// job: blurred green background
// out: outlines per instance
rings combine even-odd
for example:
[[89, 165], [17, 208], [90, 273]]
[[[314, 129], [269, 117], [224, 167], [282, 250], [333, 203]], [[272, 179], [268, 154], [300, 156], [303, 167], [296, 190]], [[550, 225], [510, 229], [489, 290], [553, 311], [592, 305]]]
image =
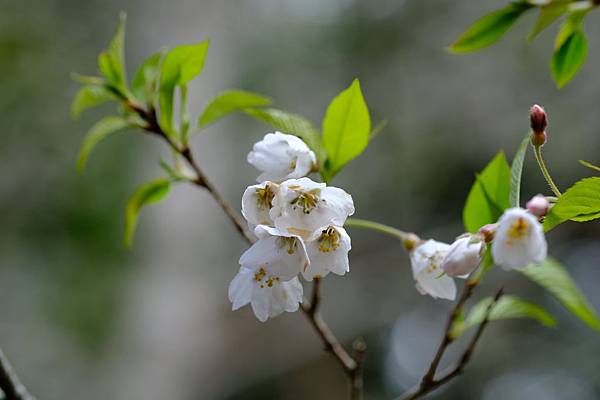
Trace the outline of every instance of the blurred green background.
[[[159, 47], [212, 39], [206, 69], [190, 91], [195, 116], [208, 99], [224, 88], [241, 88], [273, 96], [277, 107], [304, 114], [319, 125], [328, 101], [358, 76], [374, 121], [389, 120], [386, 130], [334, 181], [353, 195], [359, 217], [376, 220], [449, 242], [461, 232], [461, 209], [475, 174], [501, 148], [511, 157], [528, 127], [528, 107], [535, 102], [545, 105], [551, 122], [545, 156], [560, 188], [590, 173], [576, 162], [579, 158], [600, 164], [600, 115], [597, 110], [600, 24], [587, 23], [591, 54], [581, 73], [562, 92], [554, 88], [547, 66], [552, 46], [552, 32], [546, 32], [531, 46], [523, 39], [535, 16], [528, 14], [500, 44], [476, 54], [456, 57], [443, 49], [477, 17], [506, 3], [502, 1], [338, 0], [174, 1], [112, 0], [8, 0], [0, 3], [0, 215], [0, 344], [31, 391], [44, 400], [84, 399], [344, 399], [346, 378], [299, 313], [287, 314], [261, 325], [247, 308], [232, 314], [226, 288], [237, 269], [237, 260], [245, 245], [209, 196], [193, 187], [178, 186], [163, 204], [144, 210], [134, 249], [125, 251], [122, 244], [123, 211], [128, 195], [137, 184], [161, 174], [157, 161], [168, 154], [158, 141], [133, 131], [112, 137], [97, 148], [84, 177], [74, 171], [75, 156], [84, 133], [97, 117], [112, 112], [111, 105], [88, 113], [76, 122], [69, 119], [69, 104], [78, 87], [70, 78], [70, 72], [94, 73], [97, 55], [111, 39], [120, 10], [128, 11], [126, 48], [129, 70]], [[359, 334], [367, 340], [366, 388], [368, 399], [388, 399], [416, 383], [432, 356], [451, 303], [420, 296], [414, 288], [407, 257], [397, 241], [374, 233], [352, 230], [351, 274], [326, 279], [324, 315], [346, 345]], [[434, 399], [600, 399], [600, 337], [563, 310], [552, 298], [519, 275], [494, 270], [478, 295], [490, 294], [499, 286], [547, 307], [559, 320], [558, 329], [548, 330], [528, 321], [493, 323], [464, 376], [430, 396]], [[242, 116], [233, 116], [208, 129], [192, 142], [201, 165], [236, 208], [245, 187], [253, 182], [257, 173], [244, 162], [246, 153], [268, 128]], [[549, 235], [550, 253], [564, 262], [592, 303], [600, 308], [600, 231], [597, 223], [569, 223]], [[548, 190], [529, 153], [524, 174], [524, 197]]]

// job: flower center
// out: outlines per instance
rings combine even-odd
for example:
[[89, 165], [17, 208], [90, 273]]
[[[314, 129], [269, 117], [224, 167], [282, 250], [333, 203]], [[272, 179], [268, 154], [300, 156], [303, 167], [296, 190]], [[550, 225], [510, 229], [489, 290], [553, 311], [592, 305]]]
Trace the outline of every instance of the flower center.
[[302, 208], [304, 214], [309, 214], [313, 209], [317, 207], [319, 201], [320, 189], [314, 189], [307, 192], [303, 192], [291, 202], [292, 205]]
[[320, 236], [317, 240], [318, 241], [319, 251], [326, 253], [330, 252], [335, 251], [339, 248], [340, 244], [340, 236], [337, 230], [331, 226], [324, 230]]
[[266, 270], [262, 267], [260, 267], [258, 271], [255, 273], [254, 278], [256, 282], [260, 282], [260, 288], [271, 287], [276, 283], [279, 282], [280, 278], [276, 276], [267, 276], [267, 274]]
[[529, 229], [529, 224], [524, 218], [520, 217], [514, 222], [512, 224], [507, 233], [509, 239], [506, 243], [511, 244], [513, 240], [519, 240], [524, 238], [527, 236]]
[[279, 243], [281, 248], [287, 247], [287, 253], [291, 255], [292, 254], [294, 254], [297, 248], [298, 244], [297, 239], [293, 237], [279, 237]]
[[272, 202], [274, 198], [275, 194], [270, 185], [267, 183], [264, 188], [260, 188], [256, 189], [257, 203], [258, 208], [267, 209], [272, 208]]

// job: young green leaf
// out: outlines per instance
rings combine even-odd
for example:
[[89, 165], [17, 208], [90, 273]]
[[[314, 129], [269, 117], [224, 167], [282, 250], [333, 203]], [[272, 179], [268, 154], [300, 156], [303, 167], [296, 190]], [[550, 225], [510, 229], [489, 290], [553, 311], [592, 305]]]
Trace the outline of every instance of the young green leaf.
[[[515, 296], [503, 295], [498, 301], [491, 310], [488, 319], [491, 321], [504, 319], [527, 318], [534, 319], [544, 326], [548, 327], [552, 327], [556, 325], [556, 321], [552, 315], [540, 306], [525, 301]], [[494, 300], [491, 296], [483, 299], [473, 306], [466, 317], [461, 318], [454, 321], [450, 331], [451, 338], [457, 338], [471, 328], [477, 326], [483, 322], [490, 306]]]
[[564, 306], [572, 313], [592, 328], [596, 330], [600, 330], [600, 321], [595, 311], [581, 292], [577, 287], [565, 268], [557, 261], [549, 257], [545, 262], [540, 265], [531, 265], [521, 271], [524, 275], [544, 288], [557, 298], [560, 303]]
[[564, 193], [559, 198], [546, 217], [544, 221], [544, 228], [547, 232], [564, 221], [571, 220], [581, 222], [592, 220], [600, 217], [600, 177], [585, 178], [577, 182]]
[[107, 50], [101, 53], [98, 60], [100, 71], [110, 82], [114, 84], [120, 89], [124, 89], [126, 86], [126, 80], [124, 56], [124, 37], [126, 17], [126, 13], [120, 13], [120, 20], [115, 34]]
[[81, 173], [83, 172], [90, 154], [97, 144], [110, 135], [127, 127], [129, 124], [126, 120], [121, 117], [113, 116], [108, 116], [97, 122], [89, 131], [85, 137], [77, 158], [76, 169]]
[[467, 198], [463, 212], [463, 220], [466, 231], [471, 232], [476, 232], [484, 225], [496, 222], [506, 208], [510, 207], [509, 197], [510, 193], [511, 175], [511, 169], [503, 152], [499, 152], [495, 157], [477, 177], [476, 181], [472, 187]]
[[209, 44], [208, 40], [194, 45], [181, 45], [174, 48], [169, 51], [164, 58], [161, 69], [160, 76], [160, 89], [159, 94], [160, 116], [160, 125], [166, 132], [171, 134], [174, 132], [173, 125], [173, 104], [175, 87], [184, 85], [193, 79], [201, 73], [203, 69]]
[[587, 41], [582, 31], [574, 31], [554, 53], [551, 60], [551, 72], [557, 86], [560, 88], [564, 87], [577, 73], [585, 61], [588, 49]]
[[88, 85], [82, 87], [76, 95], [71, 106], [71, 114], [72, 118], [78, 118], [81, 113], [86, 110], [115, 99], [113, 93], [108, 90], [103, 86], [95, 85]]
[[131, 247], [137, 223], [139, 213], [142, 207], [146, 205], [156, 203], [163, 199], [168, 194], [170, 187], [170, 181], [167, 179], [162, 178], [162, 179], [153, 180], [141, 186], [133, 193], [128, 202], [126, 210], [125, 243], [127, 247]]
[[562, 1], [558, 0], [560, 1], [555, 1], [540, 7], [540, 12], [537, 20], [533, 29], [528, 36], [528, 41], [532, 41], [536, 36], [548, 27], [559, 18], [567, 12], [569, 1]]
[[592, 164], [588, 162], [583, 160], [579, 160], [579, 163], [584, 166], [594, 170], [598, 172], [600, 172], [600, 167]]
[[272, 108], [246, 108], [241, 110], [248, 115], [271, 126], [277, 130], [283, 133], [294, 135], [302, 139], [316, 154], [320, 162], [323, 158], [323, 152], [321, 147], [319, 134], [310, 121], [299, 115]]
[[368, 108], [363, 96], [358, 79], [355, 79], [350, 86], [333, 99], [329, 105], [323, 123], [323, 146], [328, 156], [322, 172], [326, 181], [330, 181], [340, 170], [347, 163], [364, 151], [368, 144], [371, 128], [371, 123]]
[[157, 52], [146, 59], [135, 72], [132, 82], [132, 91], [135, 97], [143, 103], [153, 102], [154, 94], [157, 89], [157, 82], [160, 71], [160, 64], [163, 54], [162, 52]]
[[271, 99], [261, 95], [249, 92], [237, 90], [231, 90], [220, 93], [207, 104], [199, 118], [198, 125], [201, 128], [205, 127], [211, 124], [230, 113], [247, 108], [260, 107], [264, 107], [271, 104]]
[[511, 27], [522, 14], [533, 6], [527, 3], [522, 1], [516, 3], [512, 3], [505, 7], [484, 16], [478, 20], [465, 31], [454, 44], [449, 47], [449, 50], [456, 53], [463, 53], [476, 51], [493, 44], [499, 40]]
[[513, 160], [511, 167], [511, 173], [510, 192], [509, 199], [510, 207], [519, 207], [520, 201], [520, 193], [521, 181], [523, 165], [527, 149], [528, 149], [530, 141], [530, 137], [529, 132], [522, 141]]

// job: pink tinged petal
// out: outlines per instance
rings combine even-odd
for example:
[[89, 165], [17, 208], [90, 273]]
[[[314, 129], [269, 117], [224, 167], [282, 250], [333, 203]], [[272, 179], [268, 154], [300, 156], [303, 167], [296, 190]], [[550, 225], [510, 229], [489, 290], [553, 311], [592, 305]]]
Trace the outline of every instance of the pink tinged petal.
[[481, 256], [483, 248], [483, 241], [473, 242], [472, 236], [467, 236], [458, 239], [451, 245], [442, 263], [442, 269], [449, 276], [462, 278], [474, 271], [479, 265], [481, 261]]

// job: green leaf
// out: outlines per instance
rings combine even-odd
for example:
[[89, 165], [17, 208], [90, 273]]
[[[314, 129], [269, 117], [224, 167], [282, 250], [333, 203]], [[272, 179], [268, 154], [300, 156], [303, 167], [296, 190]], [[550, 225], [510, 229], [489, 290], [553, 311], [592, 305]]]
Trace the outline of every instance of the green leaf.
[[77, 118], [84, 111], [114, 99], [116, 98], [112, 93], [103, 86], [95, 85], [88, 85], [83, 87], [82, 87], [76, 95], [71, 106], [71, 114], [72, 118]]
[[318, 131], [313, 126], [310, 121], [299, 115], [272, 108], [247, 108], [242, 111], [252, 117], [271, 126], [277, 130], [289, 134], [294, 135], [302, 139], [316, 154], [319, 160], [323, 160], [323, 155]]
[[536, 36], [548, 27], [559, 18], [566, 13], [568, 8], [569, 2], [567, 1], [556, 1], [540, 7], [540, 12], [537, 20], [533, 29], [528, 36], [528, 41], [532, 41]]
[[[491, 321], [504, 319], [531, 318], [537, 321], [544, 326], [548, 327], [552, 327], [556, 325], [556, 321], [553, 316], [540, 306], [525, 301], [515, 296], [503, 295], [498, 301], [491, 310], [488, 319]], [[477, 326], [483, 322], [490, 306], [494, 300], [491, 296], [483, 299], [473, 306], [466, 317], [454, 321], [450, 331], [450, 337], [455, 338], [460, 336], [472, 327]]]
[[530, 137], [529, 132], [522, 141], [513, 160], [511, 167], [511, 175], [510, 190], [509, 201], [510, 207], [519, 207], [520, 201], [520, 194], [521, 180], [524, 160], [530, 141]]
[[194, 45], [181, 45], [174, 48], [169, 51], [164, 58], [161, 69], [160, 76], [160, 89], [159, 94], [160, 116], [160, 125], [167, 133], [171, 134], [174, 132], [173, 125], [173, 108], [174, 92], [176, 87], [184, 85], [193, 79], [201, 73], [203, 69], [207, 52], [208, 51], [209, 41], [204, 41]]
[[585, 7], [581, 8], [578, 8], [570, 12], [565, 20], [561, 26], [559, 31], [555, 39], [554, 44], [554, 49], [558, 50], [565, 42], [574, 32], [579, 31], [583, 29], [583, 25], [584, 19], [588, 12], [590, 8]]
[[160, 63], [164, 52], [157, 52], [146, 59], [139, 67], [133, 76], [132, 85], [132, 92], [137, 99], [144, 103], [152, 102], [154, 98], [154, 94], [157, 89], [157, 82], [160, 71]]
[[466, 231], [471, 232], [477, 232], [479, 228], [487, 224], [495, 223], [502, 214], [504, 210], [510, 206], [509, 198], [511, 178], [511, 169], [507, 161], [503, 152], [499, 152], [495, 157], [477, 177], [476, 181], [472, 187], [467, 198], [463, 212], [463, 220]]
[[211, 124], [230, 113], [247, 108], [267, 106], [271, 104], [271, 99], [261, 95], [249, 92], [236, 90], [231, 90], [220, 93], [207, 104], [199, 118], [198, 125], [202, 128]]
[[139, 213], [142, 207], [146, 205], [156, 203], [163, 199], [168, 194], [170, 187], [170, 180], [162, 178], [151, 181], [141, 186], [133, 193], [128, 202], [126, 210], [125, 243], [127, 247], [131, 247], [137, 223]]
[[88, 132], [85, 137], [77, 158], [76, 167], [81, 174], [84, 170], [88, 159], [91, 152], [99, 142], [100, 142], [111, 134], [123, 129], [127, 127], [130, 123], [121, 117], [113, 116], [108, 116], [97, 122]]
[[577, 287], [565, 268], [557, 261], [549, 257], [546, 261], [539, 265], [531, 265], [521, 271], [524, 275], [544, 288], [557, 298], [560, 303], [564, 306], [572, 313], [592, 328], [596, 330], [600, 330], [600, 321], [595, 311], [581, 292]]
[[571, 220], [581, 222], [592, 220], [600, 217], [600, 177], [585, 178], [577, 182], [564, 193], [560, 196], [555, 204], [550, 210], [544, 221], [544, 228], [547, 232], [564, 221]]
[[557, 86], [560, 88], [564, 87], [577, 73], [585, 61], [588, 49], [587, 41], [582, 31], [576, 31], [570, 35], [560, 47], [559, 49], [555, 51], [551, 60], [551, 72]]
[[126, 13], [121, 13], [119, 23], [115, 34], [107, 50], [101, 53], [98, 60], [99, 68], [102, 73], [108, 80], [116, 85], [120, 89], [124, 89], [126, 86], [126, 79], [124, 57], [124, 37], [126, 17]]
[[491, 45], [498, 41], [511, 27], [523, 13], [532, 7], [532, 6], [524, 2], [512, 3], [505, 7], [484, 16], [478, 20], [465, 31], [454, 44], [449, 47], [449, 50], [456, 53], [463, 53], [476, 51]]
[[333, 99], [329, 105], [323, 123], [323, 146], [328, 155], [322, 172], [326, 181], [330, 181], [340, 170], [347, 163], [364, 151], [368, 144], [371, 128], [371, 124], [369, 112], [361, 90], [359, 80], [355, 79], [350, 86]]
[[584, 166], [594, 170], [598, 172], [600, 172], [600, 167], [599, 167], [588, 162], [583, 160], [579, 160], [579, 163]]

